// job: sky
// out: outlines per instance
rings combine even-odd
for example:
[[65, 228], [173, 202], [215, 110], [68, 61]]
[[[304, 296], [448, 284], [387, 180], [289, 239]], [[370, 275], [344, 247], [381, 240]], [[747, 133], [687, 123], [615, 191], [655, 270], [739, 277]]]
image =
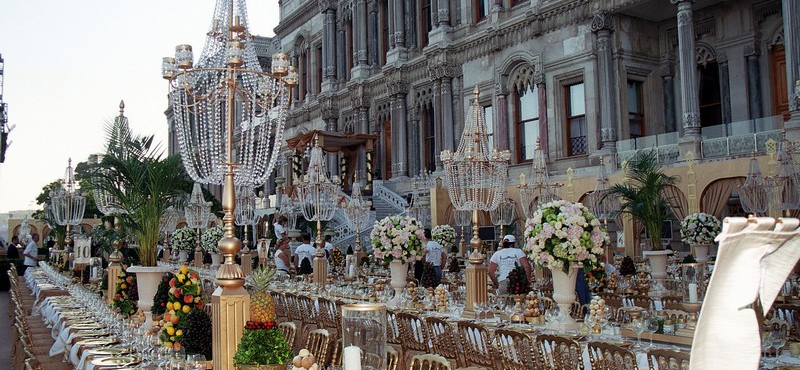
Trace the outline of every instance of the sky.
[[[104, 126], [118, 115], [120, 99], [125, 101], [125, 112], [133, 133], [151, 135], [166, 148], [167, 128], [164, 113], [167, 106], [167, 82], [160, 77], [161, 57], [174, 56], [174, 47], [179, 44], [192, 44], [196, 61], [202, 50], [215, 6], [215, 0], [0, 0], [0, 53], [4, 59], [3, 102], [8, 104], [8, 125], [17, 125], [10, 134], [5, 163], [0, 164], [0, 213], [17, 210], [38, 209], [35, 199], [45, 185], [62, 177], [70, 156], [74, 164], [86, 160], [90, 154], [102, 152], [105, 140]], [[271, 36], [279, 21], [278, 0], [247, 0], [249, 23], [252, 35]]]

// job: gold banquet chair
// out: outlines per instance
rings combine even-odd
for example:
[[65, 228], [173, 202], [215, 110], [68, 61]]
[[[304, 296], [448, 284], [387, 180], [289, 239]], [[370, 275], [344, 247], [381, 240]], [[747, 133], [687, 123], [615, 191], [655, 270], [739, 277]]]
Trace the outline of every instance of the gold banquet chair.
[[464, 366], [463, 362], [459, 353], [457, 335], [452, 325], [443, 319], [435, 317], [427, 317], [426, 320], [428, 328], [428, 332], [433, 346], [433, 353], [445, 357], [450, 361], [451, 367]]
[[690, 355], [689, 352], [662, 349], [650, 349], [647, 354], [649, 370], [689, 370]]
[[433, 354], [420, 354], [412, 357], [409, 368], [409, 370], [451, 370], [449, 362], [445, 357]]
[[535, 350], [535, 342], [533, 338], [527, 334], [519, 331], [506, 329], [499, 329], [494, 333], [500, 354], [501, 364], [503, 370], [526, 370], [543, 367], [540, 360], [539, 362]]
[[323, 368], [328, 365], [327, 351], [330, 346], [330, 335], [327, 329], [316, 329], [308, 332], [304, 348], [316, 357], [318, 364]]
[[638, 366], [635, 354], [629, 350], [613, 344], [605, 342], [588, 342], [588, 349], [590, 361], [592, 370], [638, 370]]
[[536, 337], [536, 346], [545, 369], [558, 370], [565, 370], [584, 369], [582, 354], [582, 349], [579, 343], [572, 339], [557, 335], [543, 334]]
[[297, 327], [293, 322], [289, 321], [287, 322], [283, 322], [277, 325], [282, 333], [290, 348], [293, 348], [296, 337]]
[[466, 321], [459, 321], [457, 325], [463, 353], [465, 356], [466, 364], [471, 365], [483, 366], [493, 369], [497, 368], [494, 354], [491, 347], [492, 339], [491, 335], [484, 325]]

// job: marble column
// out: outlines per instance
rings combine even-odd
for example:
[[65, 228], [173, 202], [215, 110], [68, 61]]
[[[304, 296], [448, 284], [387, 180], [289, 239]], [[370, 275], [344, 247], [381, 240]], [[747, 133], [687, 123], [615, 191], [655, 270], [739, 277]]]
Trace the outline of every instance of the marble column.
[[800, 2], [796, 0], [782, 0], [782, 6], [783, 26], [785, 54], [787, 87], [790, 115], [790, 119], [785, 125], [787, 132], [787, 139], [792, 140], [800, 139], [800, 36]]
[[408, 145], [409, 173], [414, 174], [420, 173], [421, 169], [421, 165], [420, 160], [421, 156], [420, 151], [420, 122], [418, 114], [415, 114], [415, 110], [413, 107], [408, 109], [407, 115], [407, 119], [409, 122], [409, 136]]
[[[508, 92], [501, 81], [495, 84], [495, 93], [497, 101], [496, 105], [494, 109], [497, 125], [495, 128], [495, 144], [498, 150], [509, 150], [509, 137], [508, 130], [509, 126], [508, 119], [508, 109], [507, 98]], [[487, 121], [487, 125], [494, 124]], [[500, 81], [504, 80], [502, 77]]]
[[747, 61], [748, 91], [750, 110], [750, 119], [757, 119], [763, 117], [762, 109], [761, 86], [759, 67], [759, 54], [755, 44], [756, 43], [745, 45], [744, 52]]
[[402, 2], [401, 8], [404, 5], [404, 16], [402, 19], [404, 23], [405, 34], [405, 47], [412, 48], [417, 47], [417, 35], [416, 31], [417, 23], [417, 11], [415, 7], [417, 2], [422, 0], [413, 1], [407, 0]]
[[549, 159], [549, 140], [548, 125], [547, 108], [546, 79], [544, 73], [540, 72], [534, 76], [534, 82], [536, 85], [538, 93], [539, 130], [540, 146], [546, 161]]
[[347, 60], [346, 56], [347, 48], [347, 39], [345, 29], [342, 22], [337, 22], [337, 41], [336, 39], [337, 46], [337, 50], [335, 62], [336, 77], [342, 80], [346, 79], [348, 66], [347, 65]]
[[389, 31], [393, 32], [394, 44], [396, 48], [403, 48], [406, 46], [405, 39], [405, 11], [404, 7], [406, 1], [400, 0], [389, 0], [392, 1], [393, 6], [391, 6], [392, 10], [392, 14], [394, 29]]
[[700, 141], [701, 127], [697, 83], [697, 67], [695, 47], [695, 35], [693, 21], [692, 4], [695, 0], [670, 0], [672, 4], [676, 4], [678, 8], [677, 17], [679, 61], [680, 66], [682, 114], [683, 137], [690, 141]]
[[594, 15], [591, 27], [596, 36], [597, 61], [598, 65], [599, 85], [600, 115], [600, 129], [602, 144], [600, 150], [602, 154], [610, 154], [616, 152], [616, 139], [617, 113], [618, 105], [616, 101], [616, 96], [617, 80], [614, 71], [612, 58], [613, 50], [611, 35], [615, 28], [613, 18], [607, 14], [602, 13]]
[[442, 119], [441, 87], [441, 79], [436, 79], [433, 84], [433, 89], [434, 129], [437, 134], [435, 142], [436, 164], [436, 170], [439, 171], [443, 169], [439, 154], [443, 149], [445, 144], [444, 141], [444, 129]]
[[368, 42], [369, 64], [374, 67], [379, 67], [379, 62], [378, 32], [378, 9], [377, 2], [373, 0], [369, 4], [369, 35]]
[[368, 38], [367, 7], [366, 0], [356, 0], [355, 5], [356, 13], [354, 17], [354, 25], [357, 29], [353, 39], [357, 41], [356, 46], [357, 61], [359, 66], [366, 66], [368, 63], [367, 48]]
[[324, 24], [323, 29], [323, 41], [322, 45], [323, 49], [323, 81], [329, 83], [335, 82], [336, 76], [336, 60], [337, 56], [336, 49], [337, 40], [336, 19], [335, 9], [329, 8], [323, 9], [323, 20]]
[[404, 176], [408, 176], [408, 139], [406, 114], [405, 93], [399, 92], [393, 96], [392, 104], [391, 121], [393, 130], [392, 141], [392, 146], [395, 152], [392, 161], [396, 164], [392, 170], [392, 177]]
[[716, 58], [718, 64], [719, 72], [721, 97], [722, 113], [722, 123], [730, 123], [731, 121], [730, 83], [729, 68], [727, 55], [725, 52], [719, 51]]
[[442, 119], [440, 123], [443, 127], [444, 137], [444, 144], [441, 150], [449, 150], [453, 151], [456, 145], [454, 130], [455, 124], [453, 117], [452, 81], [452, 77], [448, 76], [444, 76], [441, 80], [441, 103], [442, 113], [441, 115]]
[[665, 127], [666, 132], [674, 132], [678, 130], [675, 118], [675, 103], [674, 88], [673, 67], [673, 63], [669, 60], [662, 62], [661, 67], [660, 66], [663, 88], [664, 111]]
[[[298, 52], [295, 48], [296, 51], [292, 57], [292, 65], [297, 66], [298, 68], [298, 73], [302, 73], [299, 69], [305, 67], [300, 65], [299, 50]], [[293, 98], [292, 96], [292, 98], [295, 104], [299, 103], [300, 101], [300, 86], [298, 86], [292, 89]], [[301, 77], [299, 76], [299, 78], [303, 78]]]

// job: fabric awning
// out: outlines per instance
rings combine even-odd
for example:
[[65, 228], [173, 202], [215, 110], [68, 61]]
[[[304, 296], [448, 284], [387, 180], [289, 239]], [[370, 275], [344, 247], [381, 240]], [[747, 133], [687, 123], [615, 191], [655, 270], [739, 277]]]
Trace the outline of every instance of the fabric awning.
[[330, 131], [314, 130], [307, 133], [291, 138], [287, 140], [287, 147], [295, 151], [301, 151], [305, 149], [310, 142], [313, 146], [313, 139], [318, 138], [320, 147], [326, 152], [332, 153], [339, 152], [351, 152], [363, 148], [367, 150], [373, 150], [377, 136], [369, 134], [347, 134]]

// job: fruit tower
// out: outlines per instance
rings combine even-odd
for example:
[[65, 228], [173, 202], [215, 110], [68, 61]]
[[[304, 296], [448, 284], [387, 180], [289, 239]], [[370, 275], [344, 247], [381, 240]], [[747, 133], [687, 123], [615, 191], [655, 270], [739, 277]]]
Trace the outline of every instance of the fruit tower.
[[290, 345], [286, 340], [275, 322], [276, 317], [274, 301], [267, 290], [269, 284], [277, 269], [262, 267], [254, 270], [251, 276], [254, 290], [251, 300], [251, 320], [247, 322], [243, 335], [233, 359], [235, 365], [279, 365], [286, 364], [293, 356]]

